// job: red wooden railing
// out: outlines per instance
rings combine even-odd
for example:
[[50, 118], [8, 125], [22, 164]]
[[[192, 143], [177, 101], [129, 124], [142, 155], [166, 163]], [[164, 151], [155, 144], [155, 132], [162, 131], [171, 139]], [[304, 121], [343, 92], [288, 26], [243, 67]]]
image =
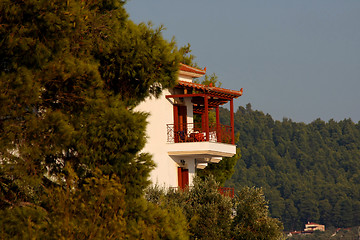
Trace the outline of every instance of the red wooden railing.
[[218, 190], [221, 195], [226, 196], [233, 198], [234, 198], [234, 188], [224, 187], [219, 187]]
[[175, 130], [175, 124], [167, 124], [167, 142], [171, 143], [188, 142], [198, 142], [207, 141], [211, 142], [232, 143], [232, 131], [231, 127], [226, 125], [213, 123], [209, 123], [209, 134], [210, 135], [206, 136], [206, 131], [204, 127], [199, 123], [187, 123], [189, 124], [177, 125]]

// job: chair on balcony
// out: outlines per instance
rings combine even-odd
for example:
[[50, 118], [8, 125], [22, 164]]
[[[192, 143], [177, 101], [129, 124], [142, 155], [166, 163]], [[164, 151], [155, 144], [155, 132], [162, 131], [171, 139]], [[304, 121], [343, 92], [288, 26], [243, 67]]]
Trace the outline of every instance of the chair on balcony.
[[177, 133], [179, 141], [180, 142], [186, 142], [187, 140], [187, 136], [185, 132], [186, 131], [178, 131]]
[[197, 142], [201, 142], [205, 140], [204, 135], [204, 133], [197, 132], [199, 133], [195, 133], [195, 141]]
[[203, 132], [199, 132], [198, 130], [194, 130], [194, 131], [190, 133], [190, 135], [188, 139], [189, 142], [200, 142], [205, 141], [205, 137]]

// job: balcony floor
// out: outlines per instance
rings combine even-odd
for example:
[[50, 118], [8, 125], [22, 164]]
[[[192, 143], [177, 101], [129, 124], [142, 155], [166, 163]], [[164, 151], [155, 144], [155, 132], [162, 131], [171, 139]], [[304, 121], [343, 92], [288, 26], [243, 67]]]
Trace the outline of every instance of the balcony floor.
[[168, 154], [171, 156], [192, 156], [200, 158], [224, 157], [229, 157], [233, 156], [236, 152], [236, 145], [222, 143], [212, 142], [185, 142], [183, 143], [171, 143], [167, 144], [168, 146]]

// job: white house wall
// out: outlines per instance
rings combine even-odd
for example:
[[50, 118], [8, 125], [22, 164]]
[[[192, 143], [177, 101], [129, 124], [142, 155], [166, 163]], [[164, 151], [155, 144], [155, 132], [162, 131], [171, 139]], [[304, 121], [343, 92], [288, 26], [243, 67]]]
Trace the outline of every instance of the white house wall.
[[182, 81], [193, 82], [193, 78], [191, 76], [179, 75], [178, 80]]
[[[169, 145], [173, 145], [171, 143], [167, 143], [167, 124], [174, 124], [173, 113], [173, 99], [166, 99], [165, 96], [170, 94], [169, 90], [164, 90], [162, 94], [159, 98], [149, 98], [136, 107], [136, 111], [146, 112], [150, 114], [147, 120], [148, 121], [147, 130], [147, 142], [143, 150], [143, 151], [152, 154], [153, 160], [156, 164], [156, 168], [151, 172], [150, 177], [153, 184], [156, 184], [162, 187], [178, 187], [178, 182], [177, 169], [181, 159], [187, 162], [185, 168], [189, 169], [189, 184], [191, 185], [193, 177], [195, 173], [195, 162], [194, 158], [187, 157], [186, 159], [183, 158], [179, 159], [170, 157], [168, 153]], [[188, 123], [193, 122], [193, 110], [190, 97], [183, 100], [186, 106], [187, 104]]]
[[187, 107], [187, 123], [193, 123], [193, 104], [191, 102], [191, 98], [186, 98], [185, 97], [184, 102]]

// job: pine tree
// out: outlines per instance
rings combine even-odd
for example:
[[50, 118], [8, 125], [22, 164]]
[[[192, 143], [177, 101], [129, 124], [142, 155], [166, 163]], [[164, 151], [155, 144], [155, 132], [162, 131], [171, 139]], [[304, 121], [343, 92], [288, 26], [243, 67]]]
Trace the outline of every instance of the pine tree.
[[[135, 25], [128, 17], [124, 7], [125, 1], [111, 0], [92, 1], [32, 0], [18, 1], [2, 0], [0, 4], [0, 195], [0, 218], [12, 215], [16, 220], [2, 223], [3, 233], [17, 232], [19, 237], [30, 238], [32, 233], [43, 234], [50, 227], [44, 223], [44, 219], [53, 224], [63, 217], [70, 222], [56, 225], [59, 229], [55, 236], [67, 238], [88, 238], [98, 228], [97, 238], [108, 237], [112, 229], [116, 228], [124, 234], [131, 234], [131, 229], [141, 226], [144, 232], [139, 235], [145, 237], [154, 219], [164, 219], [164, 224], [153, 230], [151, 234], [166, 237], [174, 233], [161, 230], [171, 218], [163, 211], [149, 205], [142, 200], [143, 191], [149, 183], [148, 175], [154, 165], [150, 155], [140, 152], [145, 143], [146, 114], [134, 111], [134, 106], [149, 96], [157, 97], [163, 89], [174, 85], [181, 55], [175, 43], [164, 40], [161, 34], [162, 29], [143, 24]], [[79, 232], [86, 232], [82, 237], [69, 230], [83, 218], [87, 219], [89, 213], [101, 211], [94, 219], [94, 227], [79, 225]], [[102, 192], [107, 186], [118, 190], [119, 206], [114, 209], [111, 192], [108, 202], [96, 206], [103, 197]], [[99, 195], [88, 195], [89, 187], [99, 190]], [[54, 200], [60, 207], [72, 202], [71, 209], [55, 207]], [[147, 209], [147, 215], [130, 209]], [[62, 211], [69, 211], [74, 215], [67, 215]], [[27, 222], [17, 221], [28, 218]], [[22, 224], [31, 230], [22, 228]], [[120, 183], [115, 185], [114, 179]], [[109, 232], [104, 231], [104, 226]]]
[[315, 221], [327, 226], [346, 227], [354, 226], [357, 221], [354, 217], [358, 215], [358, 200], [360, 196], [359, 185], [360, 154], [359, 141], [360, 137], [359, 126], [348, 119], [338, 122], [331, 120], [327, 122], [317, 119], [309, 124], [297, 123], [285, 118], [281, 121], [273, 121], [270, 115], [251, 109], [249, 103], [246, 108], [240, 106], [235, 115], [235, 128], [239, 133], [239, 140], [236, 145], [241, 149], [242, 157], [236, 164], [234, 176], [226, 183], [240, 190], [243, 186], [253, 186], [262, 187], [265, 195], [269, 202], [269, 209], [272, 217], [279, 217], [284, 224], [286, 230], [300, 230], [307, 221]]

